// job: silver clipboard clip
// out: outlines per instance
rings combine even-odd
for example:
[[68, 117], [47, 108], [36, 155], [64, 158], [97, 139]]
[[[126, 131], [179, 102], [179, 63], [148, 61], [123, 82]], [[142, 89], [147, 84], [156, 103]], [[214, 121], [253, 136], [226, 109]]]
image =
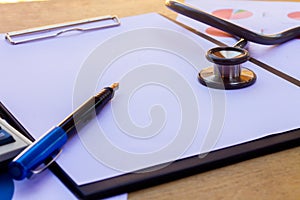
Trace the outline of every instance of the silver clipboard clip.
[[[9, 32], [5, 34], [5, 38], [9, 43], [14, 45], [40, 40], [53, 38], [65, 33], [74, 31], [78, 31], [80, 32], [97, 30], [107, 28], [118, 26], [121, 24], [119, 18], [116, 16], [101, 16], [103, 17], [92, 18], [81, 20], [65, 23], [58, 24], [30, 29], [19, 31]], [[87, 26], [85, 25], [96, 24], [101, 23], [93, 26]]]

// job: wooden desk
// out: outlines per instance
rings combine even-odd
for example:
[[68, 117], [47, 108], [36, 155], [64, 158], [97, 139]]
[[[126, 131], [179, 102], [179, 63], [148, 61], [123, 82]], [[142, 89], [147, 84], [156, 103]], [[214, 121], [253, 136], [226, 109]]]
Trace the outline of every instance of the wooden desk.
[[[129, 199], [211, 199], [272, 199], [300, 199], [300, 147], [298, 147], [277, 153], [261, 157], [193, 176], [135, 192], [129, 194]], [[11, 4], [0, 4], [0, 32], [5, 32], [39, 26], [57, 23], [110, 14], [116, 14], [120, 17], [135, 15], [150, 12], [159, 12], [175, 18], [176, 14], [168, 10], [164, 5], [164, 0], [111, 0], [107, 1], [103, 0], [52, 0], [48, 1]]]

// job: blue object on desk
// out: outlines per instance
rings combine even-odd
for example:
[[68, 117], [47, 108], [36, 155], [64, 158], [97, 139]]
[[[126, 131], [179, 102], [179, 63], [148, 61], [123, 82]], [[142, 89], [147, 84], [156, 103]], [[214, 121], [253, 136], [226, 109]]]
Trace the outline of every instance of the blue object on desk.
[[13, 180], [9, 175], [8, 173], [0, 173], [0, 196], [2, 200], [11, 200], [13, 196], [14, 190], [14, 184]]

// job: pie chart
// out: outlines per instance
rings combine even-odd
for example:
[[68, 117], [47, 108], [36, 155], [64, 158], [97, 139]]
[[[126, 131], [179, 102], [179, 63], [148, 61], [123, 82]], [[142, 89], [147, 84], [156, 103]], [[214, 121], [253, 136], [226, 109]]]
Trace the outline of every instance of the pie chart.
[[294, 19], [300, 21], [300, 11], [296, 11], [298, 12], [293, 12], [288, 14], [288, 17], [292, 19]]
[[[288, 14], [288, 16], [291, 20], [292, 19], [300, 21], [300, 11], [295, 11], [297, 12], [292, 12]], [[300, 37], [296, 38], [299, 39], [300, 39]]]
[[[248, 18], [252, 16], [254, 14], [251, 12], [246, 10], [240, 9], [218, 9], [220, 10], [213, 11], [212, 14], [223, 19], [230, 20], [235, 20]], [[223, 37], [231, 37], [231, 35], [227, 33], [213, 27], [210, 27], [206, 29], [206, 33], [207, 33], [214, 36]]]
[[241, 9], [222, 9], [214, 11], [213, 10], [212, 14], [221, 18], [229, 20], [243, 19], [251, 17], [254, 14], [249, 11]]

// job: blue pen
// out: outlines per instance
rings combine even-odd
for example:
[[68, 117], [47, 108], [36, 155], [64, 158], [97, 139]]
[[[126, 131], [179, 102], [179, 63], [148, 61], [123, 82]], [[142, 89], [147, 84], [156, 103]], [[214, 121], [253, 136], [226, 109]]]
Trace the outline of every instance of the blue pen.
[[[48, 159], [58, 154], [62, 147], [72, 135], [76, 132], [75, 128], [88, 120], [92, 113], [99, 112], [106, 104], [106, 103], [112, 99], [114, 95], [114, 91], [118, 88], [119, 84], [114, 82], [110, 87], [106, 87], [97, 94], [89, 99], [79, 107], [59, 124], [55, 127], [49, 131], [40, 138], [34, 142], [22, 152], [10, 163], [9, 168], [9, 172], [13, 179], [20, 180], [31, 177], [35, 173], [42, 171], [43, 170], [36, 170], [37, 166], [38, 167]], [[46, 167], [50, 165], [50, 161]]]

